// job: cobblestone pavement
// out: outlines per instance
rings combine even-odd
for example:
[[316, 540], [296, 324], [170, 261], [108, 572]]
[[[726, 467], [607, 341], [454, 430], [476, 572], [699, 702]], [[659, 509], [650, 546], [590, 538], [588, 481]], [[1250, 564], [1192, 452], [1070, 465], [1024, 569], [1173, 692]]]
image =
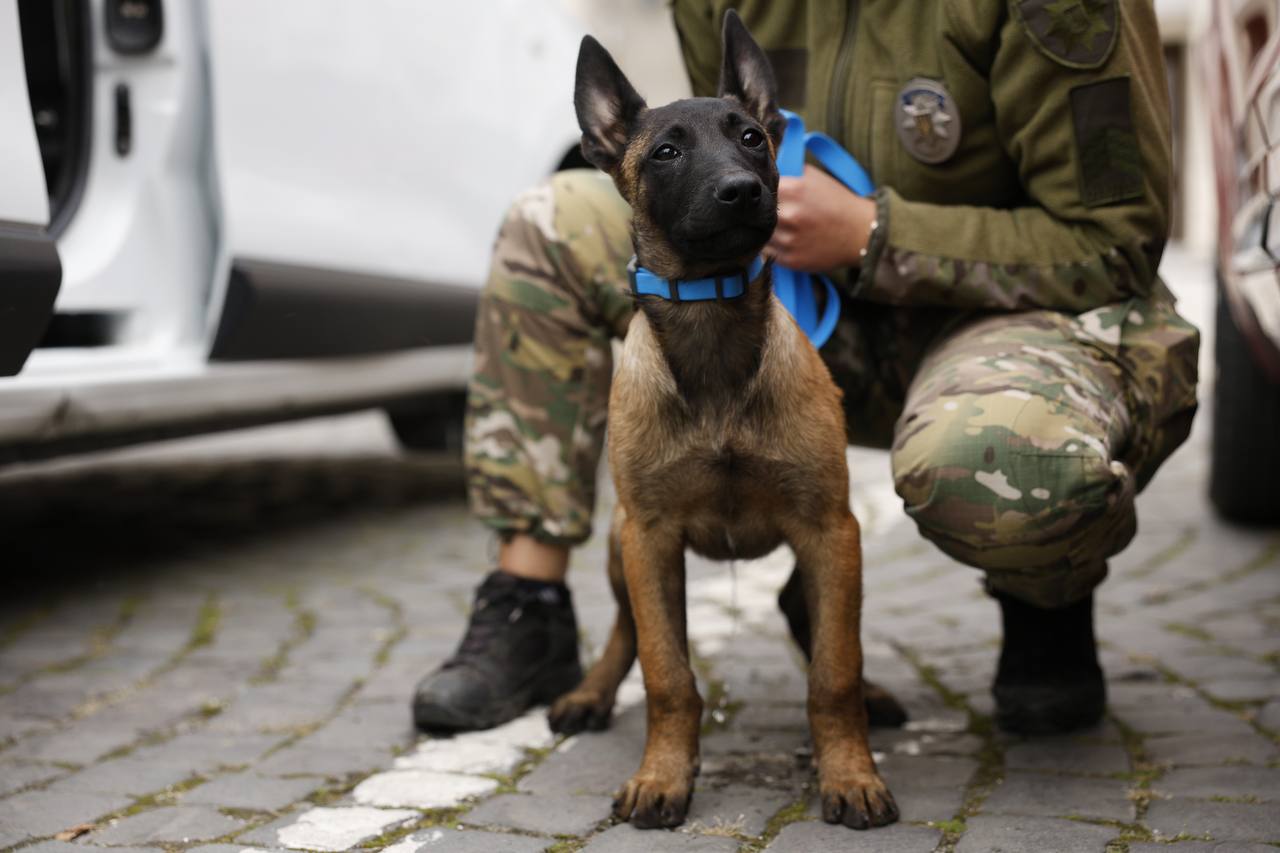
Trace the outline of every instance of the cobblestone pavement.
[[[357, 415], [0, 473], [0, 541], [6, 590], [0, 602], [0, 848], [30, 851], [181, 850], [604, 851], [1148, 851], [1242, 853], [1280, 846], [1280, 533], [1239, 530], [1214, 519], [1205, 502], [1206, 420], [1139, 501], [1142, 530], [1100, 593], [1098, 615], [1112, 706], [1106, 723], [1077, 736], [1024, 741], [992, 730], [988, 689], [998, 645], [997, 607], [980, 592], [977, 573], [951, 562], [922, 541], [897, 507], [882, 453], [851, 451], [855, 501], [866, 535], [867, 672], [897, 693], [913, 715], [905, 730], [874, 732], [872, 746], [903, 811], [900, 825], [860, 834], [817, 821], [806, 749], [804, 676], [773, 600], [791, 564], [785, 554], [738, 566], [690, 564], [689, 618], [707, 710], [703, 766], [688, 824], [679, 832], [639, 832], [607, 819], [610, 795], [637, 765], [643, 739], [643, 691], [630, 679], [612, 730], [557, 741], [537, 712], [496, 730], [446, 739], [420, 739], [411, 731], [407, 702], [413, 681], [456, 643], [473, 586], [490, 566], [491, 542], [466, 516], [459, 470], [443, 460], [399, 458], [379, 416]], [[600, 648], [612, 616], [599, 538], [577, 555], [573, 582], [588, 658]], [[1206, 294], [1198, 288], [1184, 302], [1196, 317], [1207, 317]]]

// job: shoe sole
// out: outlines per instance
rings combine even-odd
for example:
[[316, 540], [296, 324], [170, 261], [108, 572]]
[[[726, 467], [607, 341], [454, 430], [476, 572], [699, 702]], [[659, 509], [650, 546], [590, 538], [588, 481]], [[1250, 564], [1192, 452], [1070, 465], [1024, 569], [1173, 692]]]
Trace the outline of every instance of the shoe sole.
[[440, 703], [414, 701], [413, 706], [413, 715], [416, 728], [425, 731], [462, 731], [490, 729], [520, 716], [530, 708], [542, 704], [547, 704], [578, 685], [583, 677], [581, 666], [576, 662], [571, 666], [561, 667], [537, 679], [511, 696], [509, 700], [486, 714], [462, 711]]
[[1103, 717], [1106, 705], [1105, 686], [1092, 684], [1069, 687], [1018, 686], [994, 687], [993, 692], [996, 704], [995, 722], [999, 728], [1008, 733], [1024, 735], [1043, 735], [1062, 734], [1096, 725]]

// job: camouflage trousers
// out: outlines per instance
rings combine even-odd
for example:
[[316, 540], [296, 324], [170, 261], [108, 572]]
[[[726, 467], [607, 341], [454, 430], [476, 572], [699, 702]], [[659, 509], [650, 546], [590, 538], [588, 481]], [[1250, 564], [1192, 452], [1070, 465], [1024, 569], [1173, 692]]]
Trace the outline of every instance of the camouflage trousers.
[[[1084, 596], [1105, 577], [1107, 559], [1125, 547], [1136, 531], [1134, 496], [1188, 433], [1195, 406], [1197, 331], [1176, 315], [1163, 285], [1152, 299], [1135, 299], [1076, 316], [1043, 310], [999, 314], [902, 308], [846, 299], [842, 320], [821, 354], [843, 392], [851, 442], [890, 449], [896, 490], [922, 533], [953, 558], [986, 571], [989, 586], [1042, 606], [1064, 605]], [[576, 544], [590, 536], [597, 470], [605, 435], [613, 339], [624, 336], [633, 310], [624, 268], [632, 252], [628, 208], [605, 175], [583, 170], [562, 173], [518, 198], [502, 225], [477, 320], [475, 369], [468, 397], [466, 457], [470, 498], [476, 516], [503, 535], [523, 532], [550, 543]]]

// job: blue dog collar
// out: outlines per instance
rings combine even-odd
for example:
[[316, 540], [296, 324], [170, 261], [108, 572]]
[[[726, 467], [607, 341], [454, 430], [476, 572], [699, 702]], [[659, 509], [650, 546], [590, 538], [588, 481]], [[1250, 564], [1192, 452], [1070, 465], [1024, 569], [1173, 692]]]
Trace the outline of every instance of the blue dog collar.
[[637, 295], [653, 295], [672, 302], [701, 301], [736, 298], [744, 293], [749, 282], [758, 277], [764, 268], [763, 258], [756, 258], [744, 272], [732, 275], [689, 280], [670, 280], [662, 278], [637, 264], [637, 259], [633, 256], [627, 267], [633, 293]]

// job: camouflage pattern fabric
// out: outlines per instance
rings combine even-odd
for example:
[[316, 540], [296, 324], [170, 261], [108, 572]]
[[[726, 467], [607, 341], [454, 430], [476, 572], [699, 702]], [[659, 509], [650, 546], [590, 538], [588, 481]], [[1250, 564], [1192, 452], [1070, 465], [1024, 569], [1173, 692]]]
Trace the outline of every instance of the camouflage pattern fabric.
[[629, 229], [630, 210], [605, 174], [591, 170], [573, 170], [525, 192], [514, 203], [497, 237], [490, 275], [480, 299], [475, 338], [475, 365], [468, 396], [465, 455], [471, 504], [480, 520], [502, 533], [526, 532], [547, 543], [576, 544], [590, 536], [597, 467], [603, 446], [612, 362], [611, 338], [623, 336], [632, 313], [632, 299], [624, 292], [625, 266], [632, 253]]
[[[891, 448], [896, 487], [923, 533], [956, 559], [986, 570], [990, 585], [1041, 605], [1067, 604], [1085, 594], [1104, 577], [1106, 559], [1128, 544], [1135, 527], [1133, 495], [1186, 436], [1195, 407], [1197, 332], [1175, 314], [1168, 291], [1158, 285], [1150, 297], [1135, 297], [1078, 314], [1042, 310], [996, 313], [896, 306], [850, 300], [836, 332], [821, 354], [844, 393], [851, 442]], [[471, 500], [477, 516], [500, 533], [527, 532], [544, 541], [574, 545], [590, 536], [596, 471], [602, 449], [611, 366], [610, 338], [623, 336], [632, 311], [624, 267], [632, 251], [627, 226], [630, 211], [603, 174], [584, 170], [563, 173], [517, 200], [501, 230], [477, 323], [477, 361], [468, 399], [467, 454]]]

